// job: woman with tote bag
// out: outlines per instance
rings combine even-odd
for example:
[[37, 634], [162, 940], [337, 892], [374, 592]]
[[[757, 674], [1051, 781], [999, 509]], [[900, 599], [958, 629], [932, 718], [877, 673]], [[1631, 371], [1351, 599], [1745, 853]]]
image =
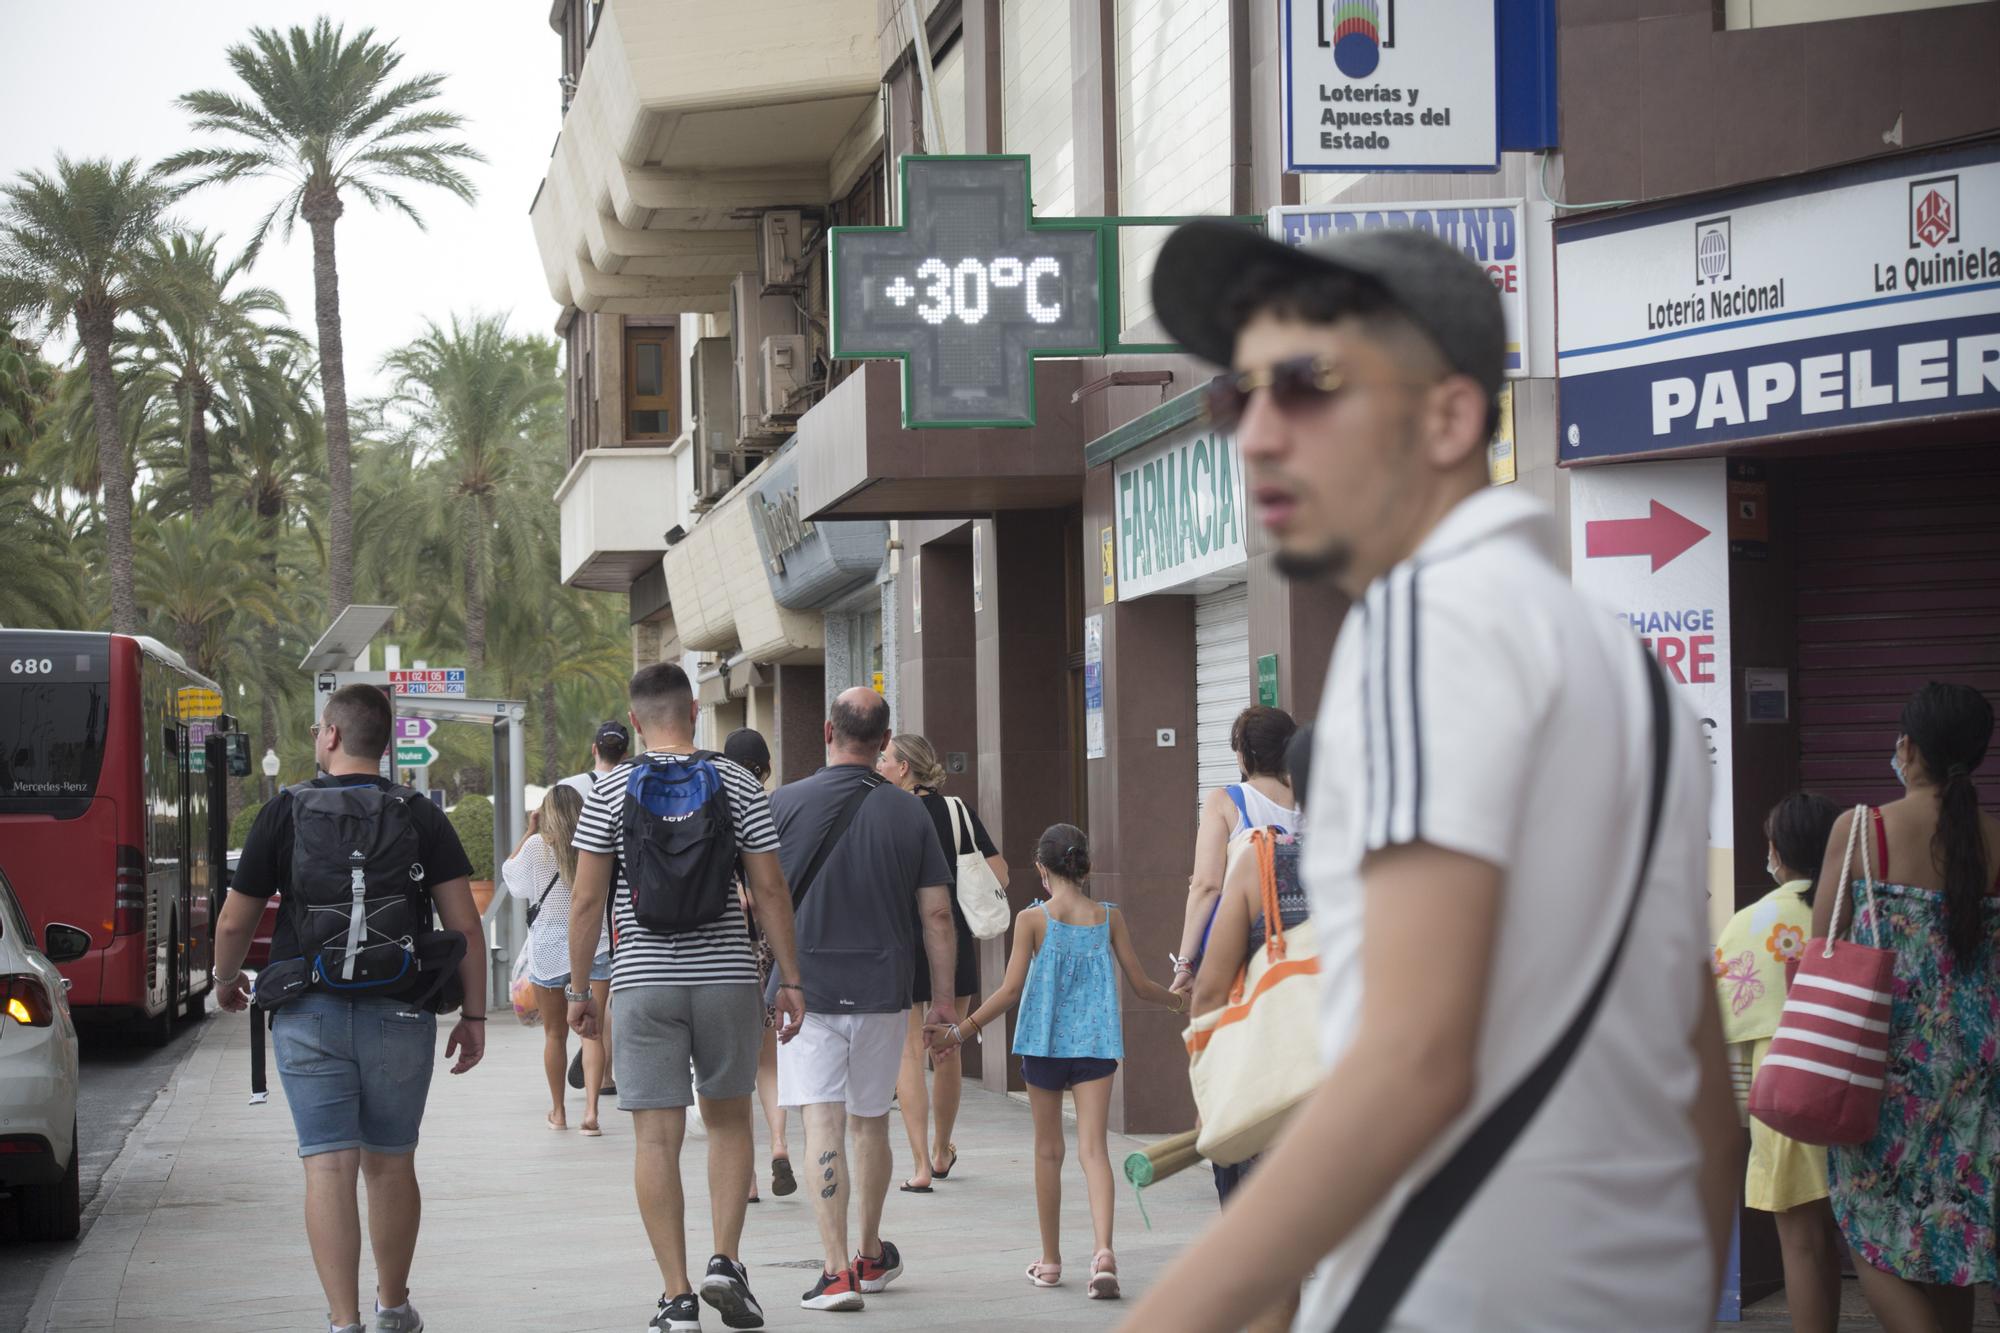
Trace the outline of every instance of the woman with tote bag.
[[[962, 1065], [956, 1050], [931, 1056], [935, 1076], [927, 1090], [924, 1076], [927, 1052], [923, 1031], [926, 1011], [932, 1002], [929, 970], [920, 929], [916, 936], [917, 961], [913, 984], [913, 1003], [896, 1093], [917, 1168], [901, 1189], [914, 1194], [932, 1193], [934, 1181], [948, 1178], [958, 1159], [951, 1139], [962, 1094]], [[894, 734], [877, 765], [880, 774], [920, 799], [930, 815], [948, 863], [962, 876], [968, 863], [985, 868], [1003, 896], [1009, 879], [1008, 868], [970, 804], [943, 794], [947, 775], [934, 747], [921, 734]], [[978, 954], [974, 927], [961, 904], [960, 884], [954, 884], [952, 906], [957, 939], [957, 968], [952, 1002], [961, 1017], [969, 1012], [979, 987]]]

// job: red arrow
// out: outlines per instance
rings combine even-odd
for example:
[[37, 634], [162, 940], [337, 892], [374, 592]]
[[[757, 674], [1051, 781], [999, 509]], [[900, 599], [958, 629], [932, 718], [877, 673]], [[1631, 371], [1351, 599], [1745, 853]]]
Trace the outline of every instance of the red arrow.
[[1650, 556], [1652, 572], [1657, 572], [1709, 535], [1710, 531], [1653, 499], [1647, 518], [1586, 522], [1586, 558]]

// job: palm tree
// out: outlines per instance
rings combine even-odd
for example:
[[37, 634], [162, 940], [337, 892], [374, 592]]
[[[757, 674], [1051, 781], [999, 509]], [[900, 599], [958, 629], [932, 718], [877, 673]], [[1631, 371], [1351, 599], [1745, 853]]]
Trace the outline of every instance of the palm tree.
[[83, 627], [83, 590], [80, 572], [82, 565], [71, 548], [70, 532], [50, 510], [40, 482], [29, 473], [0, 469], [0, 565], [7, 573], [0, 581], [0, 626]]
[[15, 336], [10, 326], [0, 323], [0, 463], [23, 458], [53, 395], [56, 378], [55, 369], [40, 354], [34, 345]]
[[199, 519], [213, 502], [213, 480], [208, 429], [210, 412], [219, 384], [268, 359], [275, 340], [298, 338], [289, 330], [277, 330], [256, 320], [257, 314], [285, 315], [284, 301], [268, 287], [232, 287], [249, 266], [247, 254], [224, 263], [215, 242], [199, 231], [157, 239], [145, 256], [150, 296], [139, 312], [142, 324], [133, 350], [142, 369], [144, 390], [169, 397], [176, 408], [179, 441], [186, 457], [189, 509]]
[[187, 514], [146, 520], [135, 569], [135, 581], [162, 638], [174, 643], [197, 672], [223, 678], [226, 658], [242, 659], [254, 650], [253, 625], [278, 623], [283, 613], [283, 590], [269, 580], [253, 518], [240, 512], [215, 510], [199, 519]]
[[394, 374], [394, 395], [383, 407], [405, 415], [410, 442], [438, 467], [441, 485], [430, 490], [438, 506], [429, 531], [449, 535], [461, 570], [466, 664], [475, 669], [486, 665], [488, 605], [497, 543], [510, 548], [536, 526], [527, 508], [548, 509], [542, 495], [516, 483], [530, 439], [562, 398], [553, 345], [544, 339], [520, 339], [508, 334], [504, 317], [475, 313], [463, 322], [453, 315], [447, 328], [427, 321], [423, 335], [384, 358], [383, 367]]
[[396, 208], [423, 228], [423, 217], [397, 190], [405, 182], [436, 186], [470, 203], [477, 191], [458, 164], [484, 160], [472, 147], [449, 137], [462, 128], [463, 117], [425, 105], [438, 95], [445, 76], [434, 73], [391, 82], [403, 58], [392, 43], [377, 42], [370, 27], [349, 38], [324, 16], [309, 30], [252, 28], [248, 41], [230, 46], [227, 59], [250, 93], [250, 101], [224, 91], [195, 91], [179, 99], [198, 129], [233, 136], [238, 146], [186, 150], [161, 164], [168, 173], [194, 172], [189, 187], [271, 175], [283, 179], [288, 190], [261, 222], [249, 246], [254, 256], [274, 221], [281, 219], [286, 237], [301, 217], [311, 232], [330, 493], [327, 615], [336, 616], [352, 601], [354, 564], [350, 434], [334, 229], [344, 210], [343, 191], [351, 191], [372, 206]]
[[132, 491], [124, 441], [119, 430], [119, 395], [111, 352], [116, 321], [144, 298], [141, 255], [162, 229], [169, 192], [156, 175], [141, 168], [136, 160], [72, 159], [58, 153], [54, 176], [32, 169], [1, 189], [7, 203], [0, 217], [0, 310], [50, 331], [73, 322], [89, 371], [111, 587], [111, 629], [135, 634], [141, 622], [133, 592]]

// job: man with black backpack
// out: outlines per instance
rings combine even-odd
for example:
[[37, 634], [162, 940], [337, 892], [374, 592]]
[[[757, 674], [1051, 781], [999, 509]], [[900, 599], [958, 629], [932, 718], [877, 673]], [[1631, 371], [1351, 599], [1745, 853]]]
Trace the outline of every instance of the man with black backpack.
[[[779, 867], [778, 840], [760, 782], [744, 768], [692, 744], [697, 707], [687, 674], [670, 662], [637, 671], [629, 685], [630, 717], [645, 752], [599, 777], [585, 803], [573, 844], [579, 855], [571, 909], [571, 975], [588, 977], [599, 926], [609, 906], [613, 937], [611, 988], [620, 1109], [635, 1113], [635, 1192], [665, 1287], [649, 1327], [659, 1333], [697, 1333], [700, 1307], [686, 1267], [684, 1202], [679, 1166], [688, 1106], [697, 1101], [706, 1130], [714, 1252], [697, 1292], [733, 1329], [761, 1328], [764, 1321], [739, 1253], [752, 1169], [751, 1095], [755, 1087], [765, 1015], [757, 962], [735, 886], [739, 874], [749, 888], [756, 918], [776, 957], [778, 1041], [790, 1042], [805, 1017], [789, 894]], [[585, 1037], [595, 1036], [600, 1019], [588, 989], [567, 991], [570, 1025]]]
[[392, 728], [392, 710], [380, 688], [355, 683], [332, 693], [312, 734], [321, 777], [285, 790], [262, 808], [249, 833], [216, 930], [214, 976], [220, 1005], [231, 1012], [246, 1008], [251, 994], [241, 965], [268, 897], [283, 894], [268, 964], [257, 979], [256, 999], [274, 1013], [272, 1042], [306, 1170], [306, 1232], [328, 1301], [330, 1333], [365, 1333], [357, 1295], [361, 1235], [356, 1176], [366, 1177], [377, 1284], [374, 1325], [378, 1333], [420, 1333], [424, 1321], [410, 1304], [408, 1284], [422, 1204], [413, 1163], [435, 1056], [436, 1014], [466, 1006], [445, 1048], [455, 1075], [470, 1070], [484, 1054], [486, 981], [483, 938], [469, 886], [471, 865], [451, 824], [429, 799], [377, 776]]

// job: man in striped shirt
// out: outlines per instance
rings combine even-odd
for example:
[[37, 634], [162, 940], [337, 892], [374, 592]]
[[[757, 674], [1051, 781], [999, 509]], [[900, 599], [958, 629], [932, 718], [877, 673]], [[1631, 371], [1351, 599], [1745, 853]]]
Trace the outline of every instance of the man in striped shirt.
[[[697, 706], [686, 672], [671, 662], [642, 668], [629, 682], [630, 719], [645, 752], [598, 778], [580, 816], [575, 842], [579, 854], [571, 917], [571, 976], [589, 977], [596, 935], [610, 894], [614, 940], [611, 989], [620, 1108], [635, 1114], [637, 1200], [665, 1285], [651, 1328], [662, 1333], [696, 1333], [700, 1312], [687, 1270], [679, 1161], [688, 1107], [698, 1098], [709, 1143], [709, 1176], [715, 1251], [698, 1291], [732, 1329], [764, 1326], [738, 1253], [752, 1171], [751, 1107], [765, 1017], [756, 961], [744, 914], [732, 892], [720, 917], [682, 932], [664, 935], [645, 928], [636, 919], [622, 841], [628, 782], [640, 765], [691, 756]], [[737, 850], [758, 922], [776, 957], [779, 1042], [791, 1041], [804, 1017], [790, 895], [779, 865], [777, 837], [761, 785], [750, 773], [719, 755], [708, 758], [720, 777]], [[600, 1021], [587, 988], [566, 991], [571, 1026], [588, 1038]]]
[[1453, 244], [1414, 230], [1358, 230], [1292, 249], [1230, 222], [1184, 226], [1161, 249], [1152, 292], [1160, 321], [1190, 351], [1235, 368], [1210, 387], [1211, 428], [1237, 434], [1248, 494], [1288, 576], [1328, 581], [1351, 603], [1319, 706], [1303, 865], [1319, 947], [1319, 1052], [1326, 1075], [1193, 1253], [1150, 1292], [1129, 1325], [1153, 1333], [1236, 1329], [1318, 1266], [1295, 1327], [1344, 1333], [1553, 1333], [1622, 1329], [1686, 1333], [1709, 1329], [1741, 1175], [1737, 1127], [1706, 956], [1707, 762], [1695, 717], [1670, 701], [1656, 724], [1659, 681], [1628, 629], [1578, 595], [1556, 557], [1552, 516], [1520, 486], [1489, 488], [1484, 454], [1495, 429], [1507, 335], [1491, 280]]

